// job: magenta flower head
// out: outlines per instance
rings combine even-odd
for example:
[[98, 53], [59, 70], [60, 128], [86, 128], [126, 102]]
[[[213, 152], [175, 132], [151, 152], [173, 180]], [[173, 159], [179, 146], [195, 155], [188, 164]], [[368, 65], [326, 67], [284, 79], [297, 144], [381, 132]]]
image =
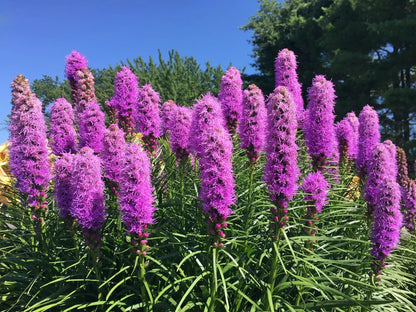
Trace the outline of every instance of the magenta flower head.
[[88, 68], [88, 62], [84, 56], [79, 53], [79, 52], [74, 50], [70, 55], [66, 56], [65, 76], [66, 76], [69, 82], [71, 89], [75, 90], [77, 86], [77, 72], [79, 71], [83, 71], [84, 68]]
[[178, 160], [186, 160], [189, 154], [189, 141], [190, 129], [192, 118], [192, 110], [187, 107], [176, 106], [171, 113], [172, 118], [168, 126], [170, 130], [170, 143], [172, 151], [175, 152]]
[[349, 112], [344, 119], [345, 119], [350, 123], [352, 131], [350, 138], [349, 152], [349, 156], [352, 160], [357, 158], [358, 144], [358, 138], [359, 120], [356, 116], [354, 112]]
[[119, 201], [122, 218], [122, 220], [130, 234], [139, 236], [143, 236], [143, 231], [149, 225], [154, 223], [153, 217], [156, 209], [154, 205], [153, 189], [151, 183], [151, 176], [150, 161], [146, 153], [136, 143], [130, 143], [125, 152], [120, 178], [120, 190]]
[[379, 141], [380, 137], [379, 126], [379, 119], [376, 111], [370, 106], [366, 105], [363, 109], [359, 115], [359, 135], [357, 155], [356, 163], [356, 167], [359, 177], [363, 178], [367, 176], [369, 172], [368, 166], [370, 162], [371, 152], [374, 147]]
[[396, 158], [398, 169], [397, 181], [401, 187], [403, 189], [407, 189], [410, 180], [408, 174], [408, 168], [407, 157], [405, 152], [402, 148], [398, 147], [397, 146], [396, 153]]
[[143, 139], [145, 146], [148, 151], [153, 152], [156, 148], [156, 140], [160, 135], [160, 131], [161, 123], [159, 110], [160, 100], [159, 94], [153, 90], [149, 84], [145, 84], [139, 91], [135, 117], [136, 123], [137, 131], [143, 134]]
[[72, 202], [74, 195], [72, 188], [73, 163], [75, 155], [67, 153], [63, 153], [55, 162], [54, 165], [54, 178], [55, 182], [54, 189], [54, 197], [55, 197], [57, 206], [61, 215], [65, 220], [69, 222], [73, 220], [72, 206]]
[[218, 96], [227, 125], [229, 130], [231, 134], [235, 133], [239, 122], [241, 117], [242, 107], [242, 82], [239, 70], [234, 67], [230, 67], [221, 78], [221, 87]]
[[74, 126], [74, 116], [72, 107], [70, 103], [64, 98], [58, 98], [53, 104], [51, 108], [50, 119], [49, 118], [50, 125], [49, 144], [54, 154], [59, 156], [65, 153], [75, 153], [77, 150], [77, 135]]
[[120, 184], [120, 176], [123, 165], [124, 152], [127, 147], [123, 130], [119, 128], [116, 124], [111, 124], [105, 132], [103, 143], [102, 154], [103, 165], [105, 173], [105, 177]]
[[349, 163], [350, 155], [350, 151], [352, 143], [353, 130], [348, 120], [344, 118], [344, 119], [337, 123], [336, 126], [336, 134], [338, 142], [339, 153], [340, 157], [340, 163], [348, 164]]
[[371, 157], [369, 161], [370, 163], [368, 167], [369, 168], [368, 177], [364, 186], [364, 197], [367, 202], [368, 208], [368, 217], [370, 218], [373, 213], [374, 208], [377, 203], [377, 188], [379, 184], [383, 182], [387, 178], [395, 180], [396, 160], [393, 158], [388, 146], [383, 143], [377, 143], [372, 151]]
[[93, 149], [95, 153], [99, 154], [102, 148], [105, 128], [105, 118], [104, 114], [101, 110], [99, 104], [96, 102], [88, 102], [85, 107], [85, 110], [79, 116], [79, 125], [80, 147], [88, 146]]
[[408, 230], [413, 232], [415, 230], [416, 222], [416, 184], [415, 180], [409, 180], [406, 189], [402, 189], [402, 198], [404, 206], [404, 225]]
[[123, 66], [122, 70], [118, 72], [114, 81], [114, 94], [111, 100], [111, 104], [112, 108], [116, 110], [119, 126], [124, 130], [126, 134], [131, 134], [134, 130], [134, 124], [133, 117], [135, 114], [136, 105], [139, 91], [138, 84], [138, 79], [136, 75], [127, 67]]
[[72, 191], [76, 196], [73, 196], [71, 208], [70, 210], [73, 216], [79, 225], [83, 230], [96, 232], [101, 229], [106, 216], [104, 201], [104, 184], [102, 180], [101, 165], [100, 158], [94, 154], [94, 152], [91, 148], [86, 146], [81, 149], [79, 153], [74, 156], [72, 176], [72, 183], [71, 187]]
[[163, 104], [160, 111], [161, 123], [161, 127], [162, 135], [166, 133], [166, 131], [170, 130], [169, 126], [171, 123], [173, 113], [176, 107], [176, 104], [171, 100], [166, 101], [168, 102], [163, 103]]
[[252, 84], [243, 92], [243, 105], [242, 116], [239, 127], [239, 131], [241, 142], [240, 147], [246, 149], [250, 161], [253, 165], [257, 161], [260, 153], [264, 149], [267, 118], [267, 110], [266, 112], [264, 97], [262, 91], [256, 85]]
[[383, 143], [388, 151], [390, 155], [391, 168], [392, 176], [391, 176], [396, 182], [398, 172], [397, 157], [397, 149], [394, 143], [390, 140], [385, 140]]
[[9, 128], [10, 133], [9, 162], [10, 171], [16, 179], [15, 185], [18, 190], [28, 196], [28, 200], [27, 204], [34, 210], [35, 215], [47, 210], [46, 195], [46, 190], [49, 184], [50, 174], [49, 152], [47, 146], [46, 128], [44, 116], [42, 112], [42, 105], [39, 99], [30, 90], [29, 82], [24, 76], [19, 74], [11, 83], [12, 91], [12, 109]]
[[92, 74], [88, 69], [89, 68], [84, 68], [83, 71], [77, 71], [77, 87], [73, 92], [75, 95], [75, 102], [74, 100], [75, 108], [75, 112], [77, 119], [83, 113], [86, 108], [88, 102], [98, 102], [95, 95], [94, 78]]
[[399, 185], [394, 179], [386, 178], [379, 182], [382, 182], [377, 186], [376, 193], [376, 203], [374, 211], [374, 222], [370, 238], [371, 238], [372, 246], [371, 255], [377, 260], [373, 268], [377, 275], [384, 266], [384, 262], [393, 249], [397, 247], [400, 241], [400, 232], [403, 222], [403, 218], [400, 209], [400, 199], [401, 197]]
[[297, 67], [296, 57], [293, 51], [286, 48], [279, 52], [275, 60], [275, 87], [280, 86], [285, 86], [292, 94], [296, 109], [298, 120], [301, 117], [304, 110], [304, 103], [302, 95], [301, 85], [298, 80], [298, 76], [296, 71]]
[[308, 108], [308, 121], [305, 127], [305, 136], [306, 142], [313, 164], [314, 169], [322, 171], [327, 170], [328, 165], [335, 164], [338, 162], [339, 157], [334, 123], [335, 117], [334, 113], [335, 99], [336, 97], [333, 84], [331, 81], [326, 80], [324, 76], [318, 74], [313, 80], [312, 85], [308, 91], [308, 97], [309, 101]]
[[210, 232], [218, 239], [225, 237], [222, 228], [226, 227], [225, 221], [228, 215], [233, 213], [230, 206], [235, 203], [235, 186], [231, 161], [233, 148], [230, 136], [224, 125], [221, 113], [220, 105], [216, 98], [207, 93], [194, 106], [191, 127], [191, 141], [192, 150], [195, 151], [199, 161], [201, 183], [200, 188], [200, 198], [202, 202], [203, 211], [209, 218], [209, 224], [212, 225]]
[[278, 210], [272, 208], [272, 213], [275, 221], [278, 221], [276, 228], [284, 227], [284, 223], [286, 218], [288, 203], [293, 197], [296, 192], [298, 187], [297, 183], [300, 173], [297, 161], [297, 156], [296, 133], [297, 129], [296, 108], [291, 94], [286, 87], [280, 86], [275, 89], [268, 99], [266, 104], [268, 112], [268, 125], [266, 141], [266, 161], [263, 178], [266, 183], [270, 196]]

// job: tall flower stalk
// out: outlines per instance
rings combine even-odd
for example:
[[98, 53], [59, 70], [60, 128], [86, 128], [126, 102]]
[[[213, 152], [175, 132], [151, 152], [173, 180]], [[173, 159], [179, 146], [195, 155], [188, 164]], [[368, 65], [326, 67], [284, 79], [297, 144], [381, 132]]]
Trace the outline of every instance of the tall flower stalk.
[[79, 116], [79, 134], [80, 146], [81, 148], [87, 146], [93, 149], [95, 153], [99, 154], [103, 146], [103, 141], [105, 129], [105, 118], [104, 114], [101, 110], [99, 104], [96, 102], [87, 102], [82, 113]]
[[230, 67], [221, 78], [221, 87], [218, 96], [222, 109], [227, 126], [231, 135], [235, 134], [241, 117], [242, 105], [242, 83], [241, 76], [239, 70], [234, 67]]
[[349, 123], [351, 127], [352, 131], [350, 138], [349, 151], [349, 156], [350, 158], [355, 160], [357, 157], [358, 148], [359, 126], [359, 120], [355, 114], [354, 112], [349, 112], [344, 119], [346, 119]]
[[49, 152], [47, 146], [47, 141], [45, 120], [42, 111], [42, 105], [40, 101], [30, 89], [29, 82], [23, 75], [19, 74], [11, 83], [12, 91], [12, 109], [9, 128], [10, 133], [9, 162], [10, 171], [16, 179], [15, 185], [18, 190], [27, 196], [26, 203], [30, 208], [35, 232], [41, 244], [44, 244], [43, 235], [44, 218], [48, 209], [46, 198], [46, 192], [49, 184], [50, 174]]
[[165, 134], [169, 129], [170, 131], [171, 120], [175, 120], [173, 118], [173, 114], [177, 105], [171, 100], [166, 101], [168, 102], [163, 103], [163, 104], [160, 111], [161, 123], [161, 135], [165, 135]]
[[272, 264], [269, 277], [268, 289], [265, 298], [265, 305], [267, 310], [272, 310], [274, 304], [272, 300], [278, 267], [278, 249], [281, 232], [286, 226], [289, 201], [292, 199], [297, 190], [297, 183], [300, 173], [297, 163], [297, 153], [296, 136], [297, 126], [296, 107], [290, 92], [286, 87], [278, 86], [269, 97], [266, 104], [268, 113], [268, 125], [266, 141], [266, 162], [264, 170], [264, 179], [274, 206], [270, 208], [272, 215], [272, 220], [271, 224], [272, 230], [271, 235], [273, 239], [273, 247]]
[[74, 123], [74, 115], [72, 107], [70, 103], [64, 98], [59, 98], [52, 104], [51, 110], [49, 122], [50, 122], [49, 144], [54, 154], [59, 156], [65, 153], [74, 153], [78, 150], [77, 141], [77, 134], [75, 130]]
[[350, 151], [353, 147], [353, 130], [350, 123], [347, 119], [343, 119], [338, 123], [336, 125], [336, 134], [338, 142], [340, 164], [347, 168], [351, 161], [350, 155]]
[[61, 215], [68, 225], [72, 225], [74, 219], [72, 211], [72, 202], [74, 195], [72, 187], [73, 164], [75, 155], [69, 153], [65, 153], [55, 161], [54, 166], [54, 178], [55, 182], [54, 189], [54, 195], [56, 202], [58, 208]]
[[186, 161], [188, 159], [189, 151], [189, 143], [190, 129], [192, 118], [192, 110], [187, 107], [177, 106], [171, 110], [171, 119], [167, 126], [170, 131], [170, 143], [172, 151], [176, 154], [176, 159], [180, 162]]

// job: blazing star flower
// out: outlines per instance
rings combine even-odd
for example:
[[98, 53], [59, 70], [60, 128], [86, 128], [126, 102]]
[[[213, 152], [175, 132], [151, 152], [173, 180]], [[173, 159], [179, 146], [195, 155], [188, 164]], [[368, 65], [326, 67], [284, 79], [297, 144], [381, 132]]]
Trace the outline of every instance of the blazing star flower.
[[298, 122], [304, 110], [304, 103], [302, 95], [301, 85], [298, 80], [298, 76], [296, 71], [297, 67], [296, 57], [293, 51], [289, 50], [286, 48], [279, 52], [275, 60], [275, 87], [281, 86], [285, 86], [292, 94], [294, 102], [296, 106], [296, 110], [298, 118]]
[[352, 159], [356, 159], [357, 157], [358, 143], [358, 138], [359, 120], [356, 116], [354, 112], [348, 112], [345, 118], [350, 124], [352, 129], [352, 132], [350, 137], [349, 152], [349, 157]]
[[270, 196], [278, 210], [271, 208], [272, 214], [278, 228], [283, 228], [288, 217], [286, 216], [287, 212], [288, 203], [293, 197], [297, 190], [297, 183], [300, 173], [297, 163], [297, 156], [296, 133], [297, 129], [296, 108], [291, 94], [287, 88], [280, 86], [275, 89], [268, 99], [266, 104], [268, 111], [268, 125], [266, 141], [266, 161], [263, 178], [266, 183]]
[[172, 118], [167, 127], [171, 130], [170, 135], [170, 143], [172, 151], [176, 153], [178, 159], [186, 159], [189, 154], [189, 141], [190, 129], [192, 118], [192, 110], [186, 107], [178, 106], [171, 111]]
[[239, 130], [241, 142], [240, 147], [247, 150], [247, 154], [251, 162], [255, 163], [264, 147], [265, 141], [265, 135], [267, 119], [267, 112], [265, 106], [264, 97], [262, 91], [256, 85], [252, 84], [247, 89], [243, 91], [243, 110]]
[[[70, 55], [66, 56], [65, 76], [66, 76], [69, 82], [71, 89], [74, 90], [77, 88], [77, 72], [79, 71], [83, 71], [84, 68], [88, 68], [88, 62], [84, 56], [79, 53], [79, 52], [74, 50]], [[73, 101], [76, 102], [76, 100], [73, 95]]]
[[122, 220], [130, 234], [139, 236], [143, 236], [143, 230], [149, 225], [154, 223], [153, 217], [156, 209], [154, 205], [153, 189], [151, 183], [151, 174], [150, 161], [145, 152], [135, 143], [130, 143], [125, 152], [120, 178], [120, 190], [119, 201], [122, 218]]
[[53, 104], [51, 108], [50, 119], [50, 127], [49, 144], [54, 154], [59, 156], [65, 153], [75, 153], [77, 150], [77, 135], [74, 126], [74, 116], [72, 107], [70, 103], [64, 98], [58, 98]]
[[64, 153], [55, 161], [54, 166], [54, 177], [55, 181], [54, 190], [54, 196], [56, 200], [57, 206], [62, 217], [66, 220], [71, 221], [73, 218], [73, 213], [71, 212], [72, 202], [74, 195], [72, 188], [72, 181], [74, 154]]
[[72, 202], [70, 210], [72, 215], [83, 230], [96, 232], [101, 229], [106, 216], [104, 201], [104, 184], [102, 180], [101, 165], [100, 158], [94, 154], [94, 152], [91, 148], [86, 146], [81, 149], [79, 154], [74, 155], [71, 188], [74, 195], [72, 199]]
[[190, 134], [191, 132], [190, 144], [199, 161], [201, 183], [200, 188], [200, 198], [202, 202], [203, 211], [209, 218], [208, 222], [211, 226], [210, 233], [219, 239], [226, 237], [222, 230], [228, 225], [225, 222], [227, 216], [233, 213], [230, 206], [235, 203], [235, 196], [233, 172], [231, 160], [233, 147], [230, 136], [227, 130], [225, 129], [220, 105], [216, 98], [207, 93], [194, 106]]
[[171, 120], [173, 120], [172, 115], [176, 107], [176, 104], [171, 100], [170, 100], [162, 104], [160, 114], [162, 127], [162, 135], [166, 133], [166, 131], [170, 130], [169, 125], [171, 124]]
[[158, 93], [154, 91], [150, 85], [146, 83], [139, 91], [135, 117], [136, 121], [137, 131], [143, 134], [143, 139], [145, 146], [148, 151], [153, 152], [156, 148], [156, 139], [160, 137], [160, 132], [161, 122], [159, 112], [160, 99]]
[[85, 110], [79, 116], [79, 125], [80, 147], [88, 146], [92, 148], [95, 152], [95, 153], [99, 154], [102, 148], [105, 128], [105, 118], [104, 114], [101, 110], [99, 104], [96, 102], [88, 102], [85, 107]]
[[402, 148], [398, 147], [396, 149], [396, 159], [398, 167], [398, 172], [397, 181], [401, 187], [402, 188], [407, 189], [409, 181], [407, 159], [405, 151]]
[[104, 166], [105, 176], [115, 182], [120, 183], [120, 177], [123, 164], [124, 153], [127, 146], [126, 143], [124, 133], [116, 124], [111, 124], [105, 131], [102, 152], [103, 168]]
[[357, 171], [360, 178], [364, 178], [368, 175], [369, 171], [368, 165], [369, 165], [371, 156], [371, 152], [374, 147], [379, 141], [380, 137], [379, 126], [379, 119], [376, 111], [370, 106], [366, 105], [363, 109], [359, 115], [359, 136], [357, 153], [356, 166]]
[[351, 125], [347, 119], [344, 119], [340, 121], [340, 122], [336, 124], [336, 134], [338, 142], [339, 149], [339, 153], [341, 161], [347, 164], [350, 157], [350, 152], [349, 152], [352, 146], [353, 134], [353, 130], [351, 126]]
[[18, 190], [28, 196], [28, 203], [34, 212], [35, 217], [43, 211], [47, 210], [46, 195], [46, 190], [49, 183], [50, 175], [49, 152], [47, 148], [46, 128], [44, 116], [42, 112], [42, 105], [40, 101], [30, 90], [29, 82], [24, 76], [19, 74], [14, 80], [11, 85], [12, 89], [12, 109], [9, 128], [10, 133], [9, 162], [10, 171], [16, 179], [15, 185]]
[[404, 205], [404, 225], [409, 231], [413, 231], [415, 230], [416, 220], [416, 184], [415, 180], [408, 180], [406, 189], [404, 191], [402, 187], [402, 197]]
[[334, 124], [335, 117], [334, 113], [335, 97], [336, 99], [333, 83], [325, 79], [325, 77], [321, 75], [317, 75], [314, 79], [312, 85], [308, 91], [308, 97], [309, 101], [308, 108], [308, 121], [305, 126], [305, 137], [307, 146], [313, 162], [314, 169], [323, 171], [327, 170], [328, 165], [338, 163], [339, 157]]
[[376, 189], [376, 202], [374, 210], [374, 222], [370, 238], [371, 238], [372, 246], [371, 254], [377, 261], [373, 268], [378, 275], [384, 266], [384, 262], [393, 249], [397, 247], [400, 241], [400, 231], [402, 226], [403, 218], [400, 209], [400, 188], [397, 182], [389, 176], [388, 178], [383, 179]]
[[127, 133], [132, 133], [134, 129], [134, 122], [132, 118], [135, 114], [136, 105], [139, 91], [138, 84], [138, 79], [136, 75], [127, 67], [123, 66], [122, 70], [118, 72], [114, 81], [114, 94], [111, 99], [111, 103], [112, 107], [116, 110], [119, 123], [120, 127]]
[[234, 134], [236, 130], [241, 117], [242, 105], [242, 82], [239, 70], [234, 67], [230, 67], [221, 78], [221, 87], [218, 96], [226, 122], [231, 134]]

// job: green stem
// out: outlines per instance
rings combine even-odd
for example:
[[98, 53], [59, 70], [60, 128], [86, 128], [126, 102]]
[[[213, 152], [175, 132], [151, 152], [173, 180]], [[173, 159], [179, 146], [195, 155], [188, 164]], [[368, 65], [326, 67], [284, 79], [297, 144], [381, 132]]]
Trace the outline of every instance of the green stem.
[[102, 280], [99, 262], [98, 251], [94, 246], [91, 250], [91, 254], [93, 263], [93, 267], [96, 278], [97, 279], [99, 283], [98, 288], [98, 301], [102, 301], [103, 299], [102, 288], [100, 287], [102, 283]]
[[266, 293], [266, 311], [270, 311], [273, 312], [274, 310], [273, 296], [275, 284], [276, 276], [277, 278], [278, 264], [278, 259], [280, 235], [280, 229], [281, 231], [280, 227], [276, 232], [278, 238], [273, 242], [272, 264], [271, 271], [270, 270], [269, 280]]
[[151, 293], [150, 289], [145, 277], [146, 272], [145, 267], [145, 258], [142, 254], [140, 257], [140, 269], [139, 276], [141, 283], [140, 288], [142, 299], [145, 304], [144, 307], [144, 311], [149, 312], [153, 311], [153, 297]]
[[210, 302], [208, 310], [210, 312], [214, 312], [215, 310], [215, 305], [217, 290], [218, 285], [217, 276], [217, 269], [218, 259], [217, 248], [213, 248], [212, 268], [211, 290], [210, 298]]

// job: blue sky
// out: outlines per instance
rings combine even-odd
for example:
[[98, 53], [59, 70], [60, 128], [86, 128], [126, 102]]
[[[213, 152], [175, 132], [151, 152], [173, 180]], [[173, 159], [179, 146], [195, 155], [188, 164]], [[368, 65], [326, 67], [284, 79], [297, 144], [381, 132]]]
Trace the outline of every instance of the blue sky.
[[[41, 78], [45, 75], [64, 77], [65, 57], [73, 50], [77, 50], [85, 56], [91, 68], [101, 68], [117, 64], [122, 60], [131, 59], [141, 56], [146, 60], [151, 56], [156, 59], [160, 48], [163, 56], [167, 57], [169, 50], [174, 49], [182, 56], [192, 56], [201, 64], [208, 61], [212, 66], [221, 65], [225, 68], [231, 63], [238, 68], [246, 67], [246, 73], [253, 73], [254, 69], [250, 65], [253, 61], [252, 56], [252, 46], [248, 42], [252, 33], [239, 30], [258, 9], [257, 0], [121, 0], [32, 0], [0, 0], [0, 41], [3, 45], [0, 49], [0, 121], [6, 120], [11, 108], [10, 84], [15, 76], [20, 73], [31, 81]], [[2, 123], [0, 133], [0, 143], [8, 139], [8, 130]]]

